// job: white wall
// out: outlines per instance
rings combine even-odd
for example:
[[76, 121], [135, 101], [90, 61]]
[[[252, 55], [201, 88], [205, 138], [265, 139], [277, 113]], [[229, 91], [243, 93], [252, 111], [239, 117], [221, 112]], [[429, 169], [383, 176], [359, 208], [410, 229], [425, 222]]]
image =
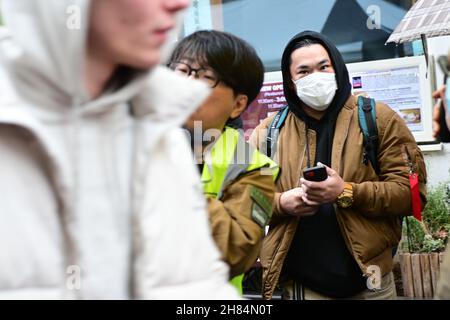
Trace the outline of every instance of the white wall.
[[434, 186], [442, 182], [450, 182], [450, 143], [448, 143], [443, 145], [443, 151], [438, 151], [424, 152], [425, 163], [427, 167], [428, 181], [428, 186]]

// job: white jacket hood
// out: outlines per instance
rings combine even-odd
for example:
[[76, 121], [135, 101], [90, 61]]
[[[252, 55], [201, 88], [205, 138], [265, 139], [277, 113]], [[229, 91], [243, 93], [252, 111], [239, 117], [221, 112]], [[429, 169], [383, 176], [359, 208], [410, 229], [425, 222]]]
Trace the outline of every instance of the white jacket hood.
[[2, 8], [5, 23], [10, 32], [3, 35], [0, 44], [0, 59], [9, 71], [9, 75], [20, 94], [28, 98], [34, 106], [60, 113], [76, 108], [79, 114], [103, 112], [109, 105], [127, 101], [142, 89], [147, 77], [152, 71], [147, 72], [135, 71], [130, 82], [114, 92], [107, 92], [93, 101], [90, 100], [84, 84], [84, 68], [87, 38], [90, 15], [90, 0], [4, 0]]
[[[90, 101], [84, 84], [83, 67], [85, 57], [88, 26], [90, 13], [91, 0], [3, 0], [1, 9], [7, 29], [0, 32], [0, 67], [0, 83], [2, 90], [1, 105], [17, 104], [18, 100], [25, 100], [29, 103], [20, 103], [27, 113], [32, 113], [47, 119], [73, 119], [85, 115], [109, 112], [110, 106], [128, 102], [137, 95], [144, 96], [145, 100], [138, 98], [133, 106], [135, 117], [146, 116], [151, 113], [154, 118], [165, 118], [173, 124], [181, 125], [210, 92], [207, 87], [198, 81], [187, 80], [157, 67], [147, 72], [136, 71], [129, 83], [114, 92], [106, 92], [98, 98]], [[178, 20], [180, 26], [170, 33], [170, 39], [163, 48], [163, 55], [167, 57], [174, 44], [175, 35], [181, 27], [181, 13]], [[180, 108], [155, 108], [162, 101], [167, 101], [166, 105], [177, 106]], [[176, 88], [177, 95], [166, 89]]]
[[[48, 101], [57, 101], [69, 107], [87, 100], [87, 93], [83, 85], [83, 65], [85, 56], [90, 0], [46, 0], [44, 5], [42, 1], [30, 0], [4, 0], [2, 10], [6, 26], [12, 31], [10, 37], [2, 40], [2, 58], [13, 76], [17, 86], [22, 90], [31, 91], [27, 89], [31, 87], [33, 92], [52, 92], [52, 97]], [[70, 28], [69, 22], [71, 10], [78, 10], [73, 14], [79, 14], [79, 28]], [[41, 100], [47, 95], [40, 98], [33, 96], [29, 98]], [[49, 107], [48, 103], [43, 103], [42, 107]]]

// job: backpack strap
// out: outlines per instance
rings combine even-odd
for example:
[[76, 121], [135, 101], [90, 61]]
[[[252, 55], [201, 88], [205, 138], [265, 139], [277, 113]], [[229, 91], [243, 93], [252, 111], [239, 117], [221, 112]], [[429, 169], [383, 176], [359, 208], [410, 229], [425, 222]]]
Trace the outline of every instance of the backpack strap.
[[[381, 174], [378, 162], [378, 142], [379, 142], [377, 125], [376, 124], [376, 107], [375, 100], [359, 96], [358, 99], [358, 114], [360, 127], [363, 133], [364, 141], [364, 149], [363, 162], [366, 166], [370, 160], [370, 162], [377, 175]], [[396, 255], [398, 249], [398, 245], [392, 248], [392, 258]], [[403, 217], [400, 217], [400, 224], [403, 225]]]
[[376, 115], [375, 100], [359, 96], [358, 99], [358, 114], [360, 127], [362, 131], [364, 139], [364, 147], [363, 162], [366, 166], [370, 160], [370, 162], [377, 175], [381, 172], [378, 163], [378, 131], [376, 123]]
[[290, 107], [286, 106], [284, 108], [280, 109], [272, 120], [268, 129], [266, 145], [267, 151], [267, 156], [271, 158], [273, 158], [274, 154], [273, 155], [273, 150], [275, 150], [279, 134], [279, 131], [284, 124], [284, 123], [289, 112], [289, 108]]

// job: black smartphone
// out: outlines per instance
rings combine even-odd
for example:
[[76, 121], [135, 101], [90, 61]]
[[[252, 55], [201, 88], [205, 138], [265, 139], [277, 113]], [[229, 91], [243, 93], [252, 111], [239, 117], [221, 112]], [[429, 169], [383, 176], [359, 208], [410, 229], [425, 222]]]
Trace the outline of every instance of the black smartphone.
[[328, 176], [327, 172], [325, 167], [321, 166], [317, 166], [315, 167], [307, 168], [303, 170], [303, 178], [310, 181], [319, 182], [326, 180]]

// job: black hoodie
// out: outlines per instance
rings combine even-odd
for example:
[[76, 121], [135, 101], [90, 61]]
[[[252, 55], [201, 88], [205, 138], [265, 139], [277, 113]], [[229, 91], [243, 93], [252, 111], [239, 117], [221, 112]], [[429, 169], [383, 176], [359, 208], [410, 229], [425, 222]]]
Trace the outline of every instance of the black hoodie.
[[[296, 35], [290, 40], [285, 49], [282, 58], [281, 65], [283, 80], [284, 94], [290, 110], [299, 118], [305, 122], [309, 128], [317, 125], [322, 126], [325, 134], [326, 144], [318, 146], [324, 148], [324, 156], [321, 162], [330, 166], [331, 158], [331, 150], [334, 132], [337, 116], [346, 102], [349, 98], [351, 94], [351, 86], [348, 71], [342, 56], [334, 44], [326, 37], [319, 33], [311, 31], [306, 31]], [[303, 109], [303, 103], [298, 97], [290, 72], [290, 59], [293, 49], [298, 42], [307, 38], [320, 42], [329, 54], [333, 67], [335, 71], [338, 89], [335, 96], [327, 110], [326, 114], [322, 119], [317, 120], [308, 116]]]
[[[299, 34], [292, 38], [286, 47], [282, 59], [282, 70], [285, 96], [290, 110], [300, 119], [305, 122], [306, 127], [316, 132], [317, 143], [315, 159], [330, 166], [333, 140], [337, 116], [350, 96], [351, 88], [348, 71], [341, 55], [335, 46], [324, 36], [315, 32], [307, 31]], [[342, 298], [349, 297], [363, 291], [366, 287], [365, 279], [355, 260], [346, 246], [336, 218], [336, 214], [332, 204], [325, 204], [320, 206], [318, 211], [314, 216], [301, 218], [284, 266], [283, 273], [319, 293], [336, 298]], [[298, 97], [290, 72], [290, 58], [296, 44], [306, 38], [316, 40], [327, 50], [336, 74], [338, 90], [324, 117], [319, 120], [309, 117], [303, 110], [303, 103]]]

